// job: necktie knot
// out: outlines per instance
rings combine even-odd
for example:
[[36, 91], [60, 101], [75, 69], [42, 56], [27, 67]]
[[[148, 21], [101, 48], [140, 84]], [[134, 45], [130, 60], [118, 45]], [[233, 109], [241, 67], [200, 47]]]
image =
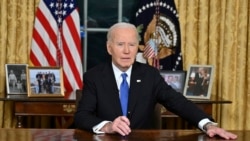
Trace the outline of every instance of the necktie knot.
[[127, 74], [126, 73], [122, 73], [121, 75], [123, 79], [123, 81], [126, 81]]

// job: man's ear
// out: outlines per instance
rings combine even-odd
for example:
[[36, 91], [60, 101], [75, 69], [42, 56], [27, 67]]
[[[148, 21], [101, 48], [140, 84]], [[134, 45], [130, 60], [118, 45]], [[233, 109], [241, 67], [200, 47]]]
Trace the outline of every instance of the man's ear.
[[107, 51], [109, 54], [109, 55], [113, 54], [111, 52], [111, 46], [109, 42], [107, 40], [106, 45]]

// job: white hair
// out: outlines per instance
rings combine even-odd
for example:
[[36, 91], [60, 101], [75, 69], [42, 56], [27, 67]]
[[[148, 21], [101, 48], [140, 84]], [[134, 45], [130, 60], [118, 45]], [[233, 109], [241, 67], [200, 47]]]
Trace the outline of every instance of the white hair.
[[122, 22], [118, 22], [120, 23], [117, 23], [111, 26], [109, 30], [108, 29], [107, 37], [107, 41], [113, 40], [112, 39], [114, 29], [115, 30], [118, 28], [130, 28], [135, 30], [137, 34], [137, 38], [139, 42], [140, 37], [139, 39], [139, 34], [136, 27], [134, 27], [136, 26], [130, 23]]

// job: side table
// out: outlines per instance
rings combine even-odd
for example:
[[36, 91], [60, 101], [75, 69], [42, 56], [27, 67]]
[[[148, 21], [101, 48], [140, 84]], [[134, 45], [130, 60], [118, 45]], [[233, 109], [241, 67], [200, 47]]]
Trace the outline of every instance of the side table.
[[[15, 115], [17, 119], [17, 123], [16, 127], [19, 128], [23, 128], [23, 116], [48, 116], [67, 117], [73, 117], [76, 110], [76, 101], [72, 99], [60, 98], [30, 98], [26, 96], [28, 95], [9, 95], [5, 98], [0, 98], [1, 101], [10, 101], [14, 102], [14, 115]], [[73, 123], [73, 118], [69, 118], [71, 119], [65, 123], [61, 128], [66, 128], [71, 124]]]

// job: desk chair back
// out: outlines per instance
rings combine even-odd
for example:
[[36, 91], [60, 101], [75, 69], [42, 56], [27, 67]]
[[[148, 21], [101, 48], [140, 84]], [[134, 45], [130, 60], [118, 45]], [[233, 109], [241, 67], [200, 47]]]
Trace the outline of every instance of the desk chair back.
[[81, 98], [82, 94], [82, 90], [81, 89], [77, 89], [76, 92], [76, 107], [78, 107], [78, 104]]

